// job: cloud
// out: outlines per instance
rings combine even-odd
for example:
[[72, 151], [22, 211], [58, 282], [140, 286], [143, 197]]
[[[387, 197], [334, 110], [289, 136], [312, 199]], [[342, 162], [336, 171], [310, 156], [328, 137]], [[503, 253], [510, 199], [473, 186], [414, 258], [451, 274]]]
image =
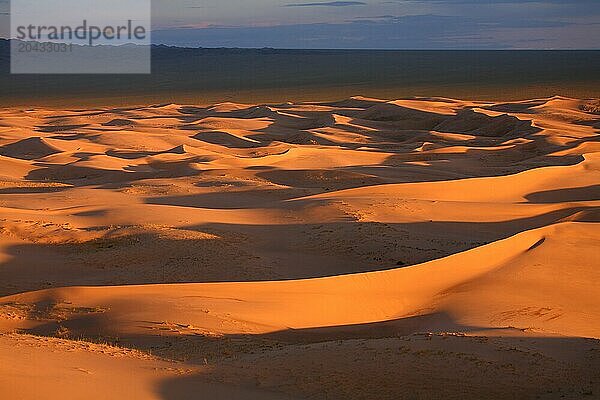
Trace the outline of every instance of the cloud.
[[203, 29], [166, 29], [153, 32], [153, 40], [157, 43], [179, 46], [198, 47], [249, 47], [254, 48], [271, 47], [275, 48], [340, 49], [500, 49], [523, 48], [584, 48], [597, 49], [598, 45], [593, 38], [600, 37], [600, 24], [583, 27], [579, 24], [557, 21], [532, 20], [526, 15], [519, 19], [499, 20], [461, 16], [423, 15], [399, 16], [386, 15], [369, 19], [357, 19], [344, 23], [323, 23], [249, 27], [210, 27]]
[[[462, 19], [463, 26], [467, 29], [482, 30], [489, 28], [552, 28], [573, 25], [573, 23], [564, 21], [525, 18], [523, 19], [516, 19], [496, 20], [491, 18], [459, 17], [448, 17], [432, 15], [416, 16], [417, 18], [422, 17], [429, 17], [432, 19], [436, 18], [441, 23], [447, 23], [449, 21]], [[397, 23], [406, 23], [414, 20], [413, 16], [398, 16], [384, 15], [386, 16], [368, 17], [358, 17], [354, 19], [355, 21], [376, 23], [380, 22]]]
[[571, 5], [573, 6], [585, 4], [596, 4], [598, 0], [389, 0], [384, 2], [388, 4], [399, 4], [409, 2], [415, 3], [432, 4], [432, 3], [445, 4], [507, 4], [538, 3], [543, 4], [550, 4]]
[[330, 7], [335, 7], [358, 6], [364, 6], [368, 3], [357, 1], [334, 1], [330, 2], [326, 2], [304, 3], [296, 3], [283, 5], [286, 7], [317, 7], [321, 6]]
[[[165, 44], [210, 47], [265, 47], [290, 48], [424, 48], [433, 46], [428, 41], [440, 34], [440, 30], [454, 33], [463, 31], [457, 28], [460, 18], [452, 17], [416, 16], [403, 19], [388, 19], [377, 21], [356, 21], [348, 23], [324, 23], [285, 25], [261, 27], [219, 27], [203, 29], [188, 29], [153, 31], [153, 40]], [[432, 25], [431, 30], [415, 29], [416, 26]]]

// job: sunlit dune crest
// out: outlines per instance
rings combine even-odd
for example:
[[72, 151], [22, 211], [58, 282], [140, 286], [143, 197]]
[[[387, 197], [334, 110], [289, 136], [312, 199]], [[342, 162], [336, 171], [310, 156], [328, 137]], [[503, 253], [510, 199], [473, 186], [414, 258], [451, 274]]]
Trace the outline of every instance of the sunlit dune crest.
[[600, 118], [597, 101], [559, 97], [504, 103], [428, 98], [390, 101], [358, 97], [338, 102], [255, 105], [226, 103], [205, 107], [171, 104], [142, 107], [74, 110], [3, 108], [0, 118], [0, 398], [31, 399], [43, 398], [226, 399], [571, 398], [600, 397], [600, 326], [598, 248], [600, 241]]

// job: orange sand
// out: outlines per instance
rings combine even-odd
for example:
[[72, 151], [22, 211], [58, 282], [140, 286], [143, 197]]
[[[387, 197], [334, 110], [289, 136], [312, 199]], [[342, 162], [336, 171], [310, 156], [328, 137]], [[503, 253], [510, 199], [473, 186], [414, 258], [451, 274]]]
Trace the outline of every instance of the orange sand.
[[397, 398], [575, 398], [600, 396], [600, 324], [598, 250], [600, 239], [600, 158], [598, 101], [555, 98], [501, 104], [431, 98], [391, 101], [355, 97], [343, 102], [257, 106], [227, 103], [206, 108], [173, 104], [126, 109], [63, 110], [49, 109], [3, 109], [0, 117], [0, 398], [29, 399], [128, 398], [132, 399]]

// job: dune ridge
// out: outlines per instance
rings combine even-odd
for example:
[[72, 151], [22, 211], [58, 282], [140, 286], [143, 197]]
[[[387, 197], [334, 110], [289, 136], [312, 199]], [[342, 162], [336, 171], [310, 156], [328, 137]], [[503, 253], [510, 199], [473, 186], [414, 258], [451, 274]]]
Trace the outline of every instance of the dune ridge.
[[[0, 351], [0, 397], [31, 399], [73, 381], [61, 398], [78, 398], [89, 387], [98, 388], [92, 398], [184, 399], [202, 391], [213, 398], [578, 398], [600, 394], [600, 308], [597, 300], [600, 186], [597, 101], [557, 97], [506, 103], [423, 98], [390, 101], [357, 97], [340, 102], [255, 105], [225, 103], [207, 107], [171, 104], [142, 107], [70, 110], [5, 108], [0, 113]], [[131, 386], [126, 385], [121, 371], [127, 371]]]

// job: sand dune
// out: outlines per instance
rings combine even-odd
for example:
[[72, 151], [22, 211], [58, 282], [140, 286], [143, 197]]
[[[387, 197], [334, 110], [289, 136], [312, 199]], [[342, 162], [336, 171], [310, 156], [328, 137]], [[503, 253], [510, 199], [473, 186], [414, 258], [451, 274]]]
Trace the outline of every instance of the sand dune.
[[595, 101], [557, 97], [510, 103], [472, 102], [438, 98], [389, 101], [359, 97], [335, 103], [289, 103], [260, 106], [226, 103], [208, 107], [170, 104], [135, 108], [76, 110], [6, 108], [0, 112], [0, 255], [0, 397], [31, 399], [54, 390], [64, 398], [78, 398], [90, 389], [100, 398], [183, 399], [203, 392], [210, 398], [578, 398], [600, 394], [600, 345], [597, 255], [600, 238], [600, 152]]
[[[600, 237], [593, 223], [566, 223], [526, 232], [514, 237], [472, 250], [416, 266], [386, 271], [309, 280], [255, 283], [163, 285], [124, 287], [56, 289], [5, 297], [4, 302], [15, 305], [33, 305], [33, 310], [26, 306], [27, 313], [52, 314], [54, 308], [63, 309], [60, 323], [86, 337], [103, 335], [121, 337], [131, 334], [145, 335], [151, 326], [140, 326], [140, 321], [159, 324], [164, 321], [217, 334], [260, 334], [280, 331], [374, 323], [432, 314], [452, 314], [455, 323], [488, 328], [515, 327], [569, 336], [600, 337], [600, 330], [595, 322], [600, 316], [594, 296], [595, 279], [599, 276], [594, 267], [595, 246]], [[580, 251], [579, 257], [566, 265], [572, 245]], [[548, 273], [573, 276], [569, 281], [552, 279]], [[83, 317], [80, 310], [102, 310]], [[446, 327], [435, 324], [440, 329], [456, 329], [455, 325]], [[68, 310], [75, 310], [74, 317]]]

